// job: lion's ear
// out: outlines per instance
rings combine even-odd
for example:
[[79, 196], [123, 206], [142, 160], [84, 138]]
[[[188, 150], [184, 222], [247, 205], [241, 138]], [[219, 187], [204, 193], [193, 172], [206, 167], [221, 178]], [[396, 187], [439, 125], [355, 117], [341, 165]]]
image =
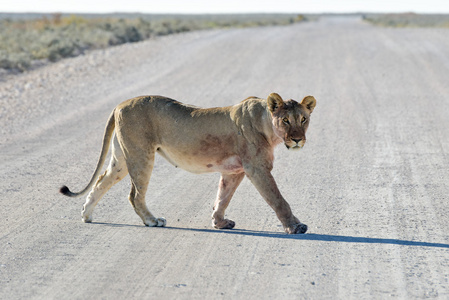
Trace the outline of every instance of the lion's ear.
[[301, 102], [301, 104], [305, 106], [309, 111], [310, 109], [310, 114], [313, 111], [316, 105], [316, 99], [312, 96], [306, 96]]
[[268, 97], [267, 99], [268, 107], [271, 112], [274, 112], [283, 106], [284, 102], [280, 95], [279, 95], [276, 93], [271, 93]]

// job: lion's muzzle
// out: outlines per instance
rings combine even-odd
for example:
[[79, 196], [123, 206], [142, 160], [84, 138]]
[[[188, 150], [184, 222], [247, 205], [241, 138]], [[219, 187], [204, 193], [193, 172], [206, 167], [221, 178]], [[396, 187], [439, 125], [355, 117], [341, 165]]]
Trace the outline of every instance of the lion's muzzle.
[[285, 142], [285, 146], [290, 150], [300, 150], [305, 144], [305, 139], [293, 139], [293, 138], [289, 140], [291, 141]]

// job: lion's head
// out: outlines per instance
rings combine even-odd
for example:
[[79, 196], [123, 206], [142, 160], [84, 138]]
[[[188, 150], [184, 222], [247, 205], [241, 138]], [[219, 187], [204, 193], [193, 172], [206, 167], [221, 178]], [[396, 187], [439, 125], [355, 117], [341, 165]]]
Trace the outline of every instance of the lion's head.
[[268, 108], [271, 113], [272, 117], [273, 130], [278, 137], [282, 138], [287, 149], [298, 150], [302, 148], [306, 141], [306, 132], [308, 127], [311, 114], [316, 105], [316, 99], [312, 96], [307, 96], [299, 103], [292, 99], [285, 101], [276, 93], [272, 93], [267, 97]]

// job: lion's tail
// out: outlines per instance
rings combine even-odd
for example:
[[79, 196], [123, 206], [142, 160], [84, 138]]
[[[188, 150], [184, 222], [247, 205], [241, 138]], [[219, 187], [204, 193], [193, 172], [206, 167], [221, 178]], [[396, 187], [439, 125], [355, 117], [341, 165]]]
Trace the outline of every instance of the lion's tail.
[[84, 194], [91, 189], [98, 176], [105, 161], [107, 154], [109, 150], [110, 142], [112, 136], [115, 128], [114, 110], [111, 114], [108, 120], [105, 130], [103, 138], [102, 147], [101, 153], [95, 170], [88, 185], [85, 188], [79, 192], [71, 192], [67, 186], [60, 187], [60, 193], [70, 197], [76, 197], [80, 196]]

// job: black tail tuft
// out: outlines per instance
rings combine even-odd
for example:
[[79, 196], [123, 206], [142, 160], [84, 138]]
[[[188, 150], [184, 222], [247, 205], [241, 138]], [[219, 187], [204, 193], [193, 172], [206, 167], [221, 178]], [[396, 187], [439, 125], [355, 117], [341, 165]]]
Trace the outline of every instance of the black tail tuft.
[[67, 196], [69, 196], [71, 193], [72, 195], [72, 193], [67, 186], [62, 186], [59, 191], [61, 193]]

